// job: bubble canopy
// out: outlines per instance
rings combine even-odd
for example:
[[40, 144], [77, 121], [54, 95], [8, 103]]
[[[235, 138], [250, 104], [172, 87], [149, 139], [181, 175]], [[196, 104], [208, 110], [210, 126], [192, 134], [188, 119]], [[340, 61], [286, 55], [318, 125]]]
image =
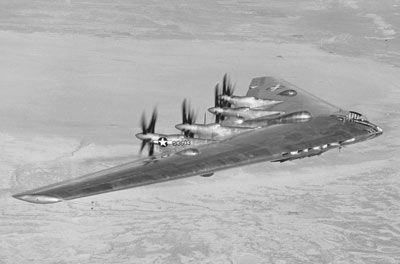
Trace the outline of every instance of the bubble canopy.
[[349, 115], [348, 113], [347, 118], [351, 120], [355, 120], [368, 121], [367, 117], [357, 112], [353, 111], [349, 111]]

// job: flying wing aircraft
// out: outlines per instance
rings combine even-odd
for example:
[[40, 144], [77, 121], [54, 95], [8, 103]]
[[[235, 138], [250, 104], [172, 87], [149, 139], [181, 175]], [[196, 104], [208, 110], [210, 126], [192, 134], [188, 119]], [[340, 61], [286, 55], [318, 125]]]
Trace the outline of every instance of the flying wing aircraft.
[[[249, 164], [268, 161], [281, 162], [319, 155], [329, 150], [373, 138], [382, 134], [382, 129], [368, 121], [365, 117], [356, 112], [343, 110], [322, 100], [287, 81], [270, 77], [261, 77], [252, 79], [246, 96], [234, 96], [232, 87], [228, 87], [225, 75], [222, 94], [216, 89], [216, 102], [214, 107], [224, 109], [216, 112], [216, 122], [211, 124], [195, 124], [193, 114], [188, 117], [188, 110], [184, 107], [182, 124], [176, 126], [184, 134], [178, 135], [162, 135], [154, 133], [155, 113], [148, 128], [142, 120], [142, 133], [136, 136], [150, 145], [150, 156], [139, 160], [47, 186], [13, 195], [17, 199], [34, 203], [54, 203], [88, 196], [197, 175], [210, 176], [217, 171]], [[158, 145], [162, 148], [173, 148], [167, 155], [158, 154], [154, 155], [154, 145]], [[185, 140], [186, 146], [175, 149], [166, 143]], [[239, 113], [245, 106], [247, 113], [244, 119]], [[260, 111], [265, 111], [265, 116], [259, 115]], [[247, 111], [254, 111], [254, 116]], [[146, 143], [142, 143], [142, 150]]]

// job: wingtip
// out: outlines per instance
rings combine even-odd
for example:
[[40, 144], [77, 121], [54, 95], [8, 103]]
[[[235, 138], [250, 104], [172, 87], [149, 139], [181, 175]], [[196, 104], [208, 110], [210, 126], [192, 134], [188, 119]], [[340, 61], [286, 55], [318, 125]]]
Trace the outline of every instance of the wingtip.
[[63, 201], [63, 199], [56, 197], [47, 195], [31, 194], [16, 194], [11, 197], [13, 197], [20, 200], [32, 203], [40, 204], [44, 204], [55, 203]]

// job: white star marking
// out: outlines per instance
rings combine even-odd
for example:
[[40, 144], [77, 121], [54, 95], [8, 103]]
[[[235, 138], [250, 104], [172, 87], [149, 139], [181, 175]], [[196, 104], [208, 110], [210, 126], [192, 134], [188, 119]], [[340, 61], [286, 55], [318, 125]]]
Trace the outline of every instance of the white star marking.
[[163, 137], [158, 140], [158, 144], [162, 147], [167, 147], [168, 146], [168, 142], [166, 138]]
[[275, 86], [268, 88], [271, 90], [269, 91], [274, 91], [280, 88], [281, 88], [281, 84], [276, 84]]

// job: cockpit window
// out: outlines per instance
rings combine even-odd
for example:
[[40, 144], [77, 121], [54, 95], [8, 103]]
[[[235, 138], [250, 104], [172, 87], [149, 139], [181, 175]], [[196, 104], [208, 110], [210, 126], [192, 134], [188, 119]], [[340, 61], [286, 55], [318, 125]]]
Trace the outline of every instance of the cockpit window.
[[361, 114], [354, 111], [350, 111], [347, 117], [350, 120], [356, 120], [367, 121], [367, 118]]

